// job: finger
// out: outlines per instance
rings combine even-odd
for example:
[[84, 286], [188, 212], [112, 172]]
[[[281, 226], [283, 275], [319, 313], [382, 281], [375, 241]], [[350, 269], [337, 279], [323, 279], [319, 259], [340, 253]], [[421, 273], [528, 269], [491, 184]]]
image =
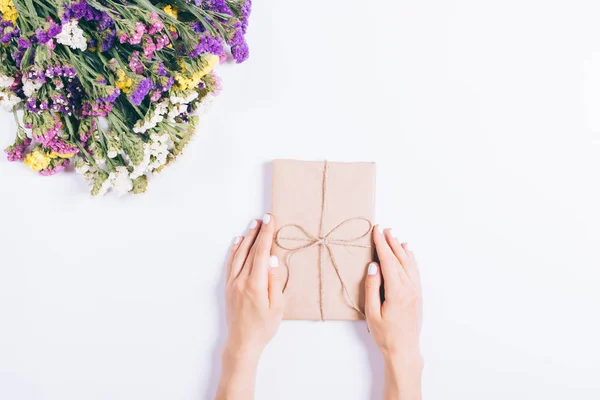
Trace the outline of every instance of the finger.
[[381, 317], [381, 292], [380, 292], [382, 280], [380, 269], [377, 263], [373, 262], [369, 264], [367, 271], [367, 276], [365, 284], [366, 288], [365, 303], [365, 312], [368, 319], [373, 318]]
[[406, 250], [403, 243], [402, 245], [398, 240], [393, 234], [391, 229], [385, 230], [385, 236], [388, 243], [393, 252], [400, 262], [401, 265], [409, 278], [413, 281], [418, 279], [418, 272], [410, 255]]
[[408, 243], [402, 243], [401, 245], [411, 260], [416, 264], [416, 257], [413, 251], [409, 249]]
[[379, 226], [377, 226], [373, 231], [373, 238], [375, 245], [378, 258], [380, 263], [381, 271], [383, 278], [385, 293], [392, 293], [400, 291], [401, 283], [398, 269], [402, 268], [397, 267], [398, 261], [389, 246]]
[[391, 233], [389, 233], [390, 229], [385, 229], [384, 232], [383, 237], [395, 260], [394, 265], [398, 273], [400, 280], [403, 284], [409, 284], [410, 280], [399, 258], [395, 253], [392, 248], [388, 237], [391, 237]]
[[233, 260], [232, 268], [231, 279], [236, 279], [240, 275], [245, 264], [248, 258], [250, 250], [255, 240], [258, 233], [259, 221], [255, 220], [252, 220], [249, 227], [248, 232], [246, 236], [240, 243]]
[[266, 289], [268, 285], [268, 273], [269, 259], [271, 256], [271, 249], [273, 241], [274, 231], [274, 226], [275, 224], [273, 218], [270, 214], [265, 214], [263, 217], [262, 225], [257, 239], [254, 246], [256, 250], [251, 272], [250, 273], [250, 278], [257, 287]]
[[276, 255], [272, 255], [269, 260], [268, 285], [268, 290], [270, 305], [272, 309], [283, 309], [283, 300], [282, 285], [281, 278], [279, 274], [279, 261]]
[[243, 237], [239, 236], [235, 237], [232, 245], [230, 249], [228, 257], [226, 274], [226, 278], [227, 282], [230, 279], [231, 275], [234, 257]]
[[407, 254], [409, 261], [409, 266], [408, 270], [410, 271], [409, 275], [414, 282], [420, 285], [420, 272], [418, 267], [418, 263], [415, 254], [409, 248], [407, 243], [402, 243], [402, 247]]

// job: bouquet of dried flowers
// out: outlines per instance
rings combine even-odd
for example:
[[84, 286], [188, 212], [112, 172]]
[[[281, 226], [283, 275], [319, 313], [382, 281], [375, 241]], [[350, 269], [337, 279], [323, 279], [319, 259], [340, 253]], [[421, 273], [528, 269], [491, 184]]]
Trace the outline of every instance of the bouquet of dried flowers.
[[248, 58], [248, 50], [245, 37], [252, 0], [0, 0], [0, 106], [13, 113], [17, 124], [16, 140], [5, 151], [9, 161], [22, 161], [33, 170], [44, 176], [56, 174], [72, 163], [90, 184], [93, 196], [112, 190], [120, 194], [145, 192], [149, 175], [159, 171], [176, 158], [194, 133], [198, 114], [221, 89], [221, 81], [213, 71], [216, 66], [231, 57], [239, 64]]

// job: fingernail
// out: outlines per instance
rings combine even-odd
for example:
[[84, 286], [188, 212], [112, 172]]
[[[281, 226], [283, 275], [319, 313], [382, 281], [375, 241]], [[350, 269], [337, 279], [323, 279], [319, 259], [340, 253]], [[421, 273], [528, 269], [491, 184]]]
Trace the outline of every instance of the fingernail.
[[388, 229], [388, 232], [389, 236], [395, 239], [396, 238], [394, 234], [392, 229], [390, 229], [392, 228]]
[[380, 225], [377, 225], [377, 231], [378, 233], [382, 233], [382, 231]]
[[368, 267], [368, 275], [372, 276], [373, 275], [377, 274], [378, 270], [378, 268], [377, 264], [373, 262], [374, 263], [370, 263]]
[[269, 262], [269, 266], [272, 268], [277, 268], [279, 265], [278, 257], [274, 255], [270, 257]]
[[263, 223], [268, 225], [271, 220], [271, 216], [269, 214], [265, 214], [263, 217]]
[[258, 224], [257, 220], [252, 220], [249, 226], [249, 230], [255, 229], [256, 228]]
[[233, 244], [236, 245], [240, 243], [241, 239], [241, 238], [242, 237], [238, 236], [234, 238]]
[[403, 247], [406, 251], [409, 251], [408, 243], [403, 243], [402, 245]]

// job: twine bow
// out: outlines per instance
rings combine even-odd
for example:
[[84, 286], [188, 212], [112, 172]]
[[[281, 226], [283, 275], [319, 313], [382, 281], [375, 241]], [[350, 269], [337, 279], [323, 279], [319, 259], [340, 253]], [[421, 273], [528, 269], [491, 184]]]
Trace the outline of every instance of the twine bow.
[[[363, 217], [352, 217], [341, 222], [327, 233], [323, 235], [323, 222], [325, 211], [327, 184], [328, 164], [326, 160], [324, 163], [322, 193], [322, 202], [319, 229], [319, 235], [315, 236], [298, 224], [288, 224], [281, 227], [276, 233], [274, 238], [276, 245], [283, 249], [289, 251], [286, 255], [284, 264], [287, 270], [287, 277], [283, 289], [285, 293], [291, 274], [291, 260], [294, 255], [301, 251], [319, 246], [319, 260], [318, 264], [319, 276], [319, 291], [320, 295], [319, 302], [321, 320], [324, 320], [324, 310], [323, 265], [326, 252], [328, 254], [335, 271], [340, 282], [348, 304], [361, 315], [365, 317], [364, 312], [354, 303], [347, 287], [341, 275], [340, 269], [335, 258], [332, 246], [336, 246], [362, 248], [371, 248], [371, 246], [358, 243], [358, 242], [369, 235], [373, 227], [371, 221]], [[333, 238], [334, 233], [347, 224], [355, 220], [364, 221], [368, 224], [368, 228], [362, 235], [347, 239]], [[295, 228], [304, 234], [304, 237], [300, 236], [284, 236], [284, 232], [291, 228]], [[285, 241], [306, 242], [296, 246], [286, 246], [281, 241]]]

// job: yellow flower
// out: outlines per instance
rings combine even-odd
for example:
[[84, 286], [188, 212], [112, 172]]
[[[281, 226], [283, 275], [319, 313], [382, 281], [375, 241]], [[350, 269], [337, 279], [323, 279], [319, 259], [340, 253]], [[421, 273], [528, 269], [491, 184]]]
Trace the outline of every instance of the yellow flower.
[[7, 20], [15, 24], [18, 17], [18, 14], [12, 0], [0, 0], [0, 11], [2, 14], [3, 19]]
[[40, 171], [46, 169], [49, 165], [51, 161], [50, 157], [49, 157], [42, 151], [38, 148], [33, 151], [24, 158], [24, 164], [31, 168], [34, 171]]
[[57, 158], [61, 158], [66, 159], [74, 157], [74, 154], [60, 154], [55, 152], [51, 152], [49, 156], [49, 157], [53, 159]]
[[133, 83], [132, 79], [127, 76], [125, 72], [121, 69], [117, 69], [117, 81], [115, 82], [115, 86], [125, 93], [127, 94], [131, 92], [131, 88], [133, 84]]
[[213, 54], [209, 54], [206, 60], [206, 64], [203, 69], [195, 73], [190, 77], [186, 77], [179, 74], [174, 77], [177, 82], [177, 89], [183, 90], [194, 89], [199, 85], [202, 78], [213, 70], [219, 61], [219, 57]]
[[211, 54], [209, 54], [207, 58], [205, 68], [204, 66], [203, 70], [199, 72], [202, 73], [202, 76], [209, 74], [218, 64], [220, 59], [217, 55]]
[[178, 9], [176, 6], [168, 5], [163, 8], [163, 9], [167, 15], [168, 15], [176, 19], [178, 18]]

